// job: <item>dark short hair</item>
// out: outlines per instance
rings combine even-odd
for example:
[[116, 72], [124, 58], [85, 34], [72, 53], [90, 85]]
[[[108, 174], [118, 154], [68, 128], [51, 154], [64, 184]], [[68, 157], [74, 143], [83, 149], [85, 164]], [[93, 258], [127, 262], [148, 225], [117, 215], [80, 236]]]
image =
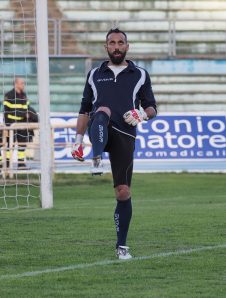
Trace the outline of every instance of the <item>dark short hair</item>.
[[117, 28], [112, 28], [107, 32], [106, 37], [106, 42], [107, 40], [109, 35], [113, 33], [122, 33], [125, 37], [127, 43], [127, 36], [125, 32], [116, 27]]

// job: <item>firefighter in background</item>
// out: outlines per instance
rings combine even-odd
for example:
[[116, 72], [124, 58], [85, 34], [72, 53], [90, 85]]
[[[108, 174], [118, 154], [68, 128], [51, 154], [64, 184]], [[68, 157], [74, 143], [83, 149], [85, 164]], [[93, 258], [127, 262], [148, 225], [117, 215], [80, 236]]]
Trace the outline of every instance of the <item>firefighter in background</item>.
[[[25, 82], [23, 78], [17, 77], [14, 82], [14, 88], [10, 91], [6, 93], [3, 101], [4, 119], [5, 125], [9, 126], [13, 123], [38, 122], [38, 118], [37, 114], [35, 110], [29, 106], [29, 102], [26, 95], [25, 90]], [[24, 129], [22, 130], [14, 130], [14, 141], [17, 141], [18, 145], [18, 168], [25, 169], [27, 168], [25, 162], [25, 153], [26, 145], [23, 143], [31, 142], [34, 134], [32, 130]], [[9, 152], [7, 152], [7, 163], [9, 166]]]

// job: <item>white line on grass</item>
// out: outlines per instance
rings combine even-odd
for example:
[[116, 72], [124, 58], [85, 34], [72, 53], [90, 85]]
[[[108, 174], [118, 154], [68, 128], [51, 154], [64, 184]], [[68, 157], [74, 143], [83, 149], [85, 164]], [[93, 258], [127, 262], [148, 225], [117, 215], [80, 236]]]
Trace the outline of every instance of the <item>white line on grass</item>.
[[135, 257], [131, 259], [126, 261], [118, 260], [107, 260], [99, 261], [91, 263], [85, 263], [66, 266], [55, 268], [51, 268], [47, 269], [28, 272], [24, 272], [19, 274], [4, 275], [0, 276], [0, 280], [13, 279], [17, 279], [25, 277], [31, 277], [45, 274], [50, 273], [55, 273], [67, 271], [72, 270], [84, 269], [99, 266], [103, 266], [127, 262], [131, 262], [141, 260], [146, 260], [160, 258], [165, 257], [176, 256], [193, 253], [198, 252], [218, 249], [222, 248], [226, 248], [226, 243], [222, 244], [210, 246], [205, 246], [194, 248], [177, 250], [175, 251], [163, 252], [157, 253], [147, 256], [145, 256]]

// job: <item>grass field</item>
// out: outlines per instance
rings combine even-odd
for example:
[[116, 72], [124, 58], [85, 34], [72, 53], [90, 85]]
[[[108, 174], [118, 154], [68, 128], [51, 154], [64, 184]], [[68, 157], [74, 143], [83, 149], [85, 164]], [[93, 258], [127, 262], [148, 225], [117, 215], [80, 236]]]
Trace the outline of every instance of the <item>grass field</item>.
[[0, 210], [0, 297], [82, 297], [86, 298], [93, 297], [160, 298], [209, 297], [213, 298], [226, 297], [226, 174], [185, 174], [135, 174], [133, 182], [133, 216], [128, 241], [131, 251], [135, 258], [129, 261], [117, 261], [114, 254], [115, 232], [113, 221], [114, 197], [110, 174], [100, 177], [91, 177], [87, 175], [79, 175], [57, 176], [54, 183], [54, 208], [50, 210], [34, 209]]

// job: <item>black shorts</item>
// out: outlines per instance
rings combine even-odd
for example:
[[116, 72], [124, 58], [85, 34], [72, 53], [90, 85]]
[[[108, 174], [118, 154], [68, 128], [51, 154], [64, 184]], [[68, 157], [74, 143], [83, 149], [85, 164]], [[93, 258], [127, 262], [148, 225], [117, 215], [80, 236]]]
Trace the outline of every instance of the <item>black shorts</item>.
[[133, 165], [134, 152], [135, 146], [135, 138], [120, 132], [113, 128], [109, 124], [108, 129], [108, 141], [104, 151], [109, 153], [109, 158], [111, 165], [114, 187], [121, 185], [126, 185], [130, 186], [132, 177]]

